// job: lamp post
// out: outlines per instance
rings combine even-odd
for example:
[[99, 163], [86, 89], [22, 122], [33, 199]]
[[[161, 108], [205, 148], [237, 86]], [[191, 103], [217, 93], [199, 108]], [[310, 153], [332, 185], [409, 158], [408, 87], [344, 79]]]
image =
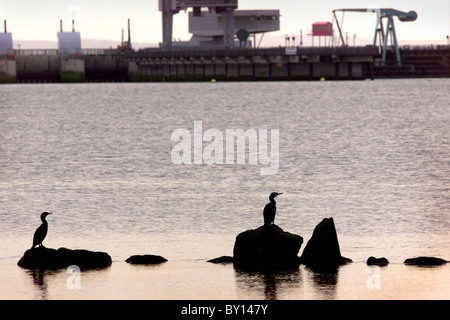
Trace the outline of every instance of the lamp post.
[[287, 34], [285, 37], [285, 45], [286, 47], [290, 46], [290, 38]]

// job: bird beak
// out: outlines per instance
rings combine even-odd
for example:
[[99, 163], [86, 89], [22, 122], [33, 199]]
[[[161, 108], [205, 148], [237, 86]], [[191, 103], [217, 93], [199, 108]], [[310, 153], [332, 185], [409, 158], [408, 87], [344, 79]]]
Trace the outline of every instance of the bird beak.
[[278, 193], [276, 196], [282, 195], [284, 193]]

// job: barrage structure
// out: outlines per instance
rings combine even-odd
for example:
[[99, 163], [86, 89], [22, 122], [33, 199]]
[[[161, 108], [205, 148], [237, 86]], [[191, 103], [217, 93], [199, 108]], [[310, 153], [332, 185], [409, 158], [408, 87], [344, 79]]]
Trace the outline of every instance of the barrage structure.
[[[81, 49], [81, 36], [73, 27], [71, 32], [63, 32], [62, 27], [58, 35], [58, 50], [13, 50], [12, 34], [7, 32], [5, 23], [5, 32], [0, 34], [0, 83], [53, 82], [111, 82], [206, 81], [258, 81], [327, 79], [332, 80], [355, 80], [400, 77], [450, 77], [450, 46], [425, 47], [415, 48], [398, 46], [397, 42], [392, 46], [388, 46], [388, 33], [396, 40], [392, 19], [395, 15], [402, 21], [413, 21], [418, 17], [414, 11], [406, 12], [390, 9], [377, 10], [378, 20], [374, 44], [363, 47], [351, 47], [343, 41], [342, 46], [318, 47], [291, 46], [271, 48], [261, 48], [256, 45], [256, 34], [280, 30], [280, 10], [238, 10], [237, 0], [159, 0], [159, 7], [163, 17], [163, 41], [159, 48], [132, 50], [130, 35], [130, 23], [128, 19], [128, 41], [116, 49]], [[191, 40], [184, 43], [172, 41], [172, 31], [173, 15], [186, 8], [192, 8], [189, 25], [192, 36]], [[339, 9], [334, 11], [372, 12], [368, 9]], [[382, 46], [376, 46], [376, 40], [379, 33], [384, 41]], [[382, 18], [389, 18], [387, 29], [382, 28]], [[255, 43], [246, 44], [252, 34]], [[342, 39], [341, 26], [337, 25]], [[332, 29], [325, 34], [332, 35]]]
[[397, 66], [394, 52], [388, 52], [387, 61], [393, 63], [381, 66], [381, 54], [377, 47], [368, 47], [310, 48], [276, 48], [217, 50], [186, 50], [172, 51], [158, 50], [124, 51], [113, 49], [84, 49], [80, 54], [70, 54], [56, 50], [15, 50], [12, 54], [4, 55], [0, 58], [0, 83], [59, 82], [151, 82], [174, 81], [240, 81], [313, 80], [324, 78], [328, 80], [355, 80], [385, 78], [424, 77], [450, 77], [450, 47], [444, 46], [437, 47], [399, 48], [403, 62], [402, 66]]

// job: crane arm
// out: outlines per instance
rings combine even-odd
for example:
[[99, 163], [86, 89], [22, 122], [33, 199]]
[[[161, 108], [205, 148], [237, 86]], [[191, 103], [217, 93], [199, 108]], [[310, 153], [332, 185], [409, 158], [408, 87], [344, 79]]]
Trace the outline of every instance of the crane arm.
[[418, 16], [416, 12], [414, 11], [405, 12], [398, 10], [390, 8], [343, 8], [341, 9], [337, 9], [333, 10], [333, 12], [337, 11], [348, 12], [367, 12], [365, 13], [379, 12], [381, 18], [382, 17], [390, 17], [397, 16], [400, 21], [405, 22], [415, 21], [416, 20]]

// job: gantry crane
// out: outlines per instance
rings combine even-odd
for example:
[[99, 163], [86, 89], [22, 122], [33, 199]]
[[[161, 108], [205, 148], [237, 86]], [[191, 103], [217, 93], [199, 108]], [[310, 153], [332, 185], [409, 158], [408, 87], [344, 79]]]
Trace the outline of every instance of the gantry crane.
[[[390, 45], [394, 47], [398, 66], [401, 66], [401, 60], [393, 17], [396, 16], [401, 22], [409, 22], [417, 20], [417, 13], [414, 11], [405, 12], [390, 8], [373, 8], [359, 9], [337, 9], [333, 10], [333, 18], [336, 22], [343, 47], [346, 45], [342, 34], [342, 30], [336, 17], [336, 11], [349, 12], [356, 12], [377, 13], [377, 20], [374, 38], [373, 42], [373, 46], [377, 46], [377, 40], [382, 50], [381, 66], [385, 66], [388, 43], [389, 36], [392, 44]], [[383, 24], [383, 18], [388, 20], [386, 27]]]

